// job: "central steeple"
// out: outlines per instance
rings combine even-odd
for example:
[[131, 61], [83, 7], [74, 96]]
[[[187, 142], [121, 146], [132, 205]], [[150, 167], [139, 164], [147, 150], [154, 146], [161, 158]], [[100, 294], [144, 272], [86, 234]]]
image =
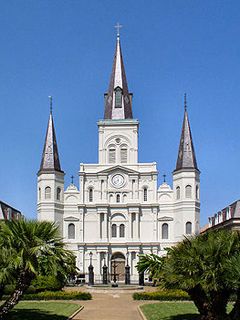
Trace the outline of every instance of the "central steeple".
[[108, 91], [105, 95], [105, 110], [104, 119], [133, 119], [132, 110], [132, 94], [128, 92], [128, 87], [127, 82], [124, 65], [122, 56], [119, 32], [117, 38], [116, 47], [113, 64], [109, 87]]

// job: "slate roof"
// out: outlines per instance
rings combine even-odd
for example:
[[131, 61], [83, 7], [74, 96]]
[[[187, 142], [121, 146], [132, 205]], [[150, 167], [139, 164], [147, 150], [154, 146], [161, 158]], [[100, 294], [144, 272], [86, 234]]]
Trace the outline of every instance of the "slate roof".
[[[120, 39], [118, 35], [117, 40], [116, 47], [113, 64], [109, 87], [108, 91], [105, 95], [105, 108], [104, 119], [133, 119], [132, 108], [132, 95], [133, 94], [129, 93], [125, 71], [121, 50]], [[115, 108], [115, 95], [114, 95], [116, 88], [120, 88], [122, 92], [122, 107]]]
[[42, 154], [42, 158], [39, 172], [50, 171], [56, 171], [63, 172], [61, 169], [58, 151], [56, 137], [53, 119], [52, 112], [50, 112], [46, 135], [43, 152]]
[[191, 132], [186, 105], [185, 106], [185, 107], [183, 123], [180, 142], [179, 147], [177, 162], [175, 171], [183, 169], [194, 169], [198, 170], [198, 169], [194, 147]]

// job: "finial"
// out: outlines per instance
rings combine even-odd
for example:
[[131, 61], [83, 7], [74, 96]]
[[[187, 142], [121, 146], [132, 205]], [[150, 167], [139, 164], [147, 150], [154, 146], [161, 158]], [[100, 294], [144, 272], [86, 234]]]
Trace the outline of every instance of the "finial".
[[71, 184], [74, 184], [74, 176], [72, 174], [71, 179]]
[[117, 36], [118, 40], [120, 36], [120, 28], [122, 28], [122, 26], [123, 25], [119, 24], [119, 22], [113, 27], [117, 29]]
[[50, 101], [50, 114], [52, 114], [52, 96], [48, 96], [48, 97]]
[[165, 184], [166, 180], [166, 174], [163, 174], [164, 182]]
[[186, 92], [184, 95], [184, 109], [186, 112], [187, 108], [187, 101]]

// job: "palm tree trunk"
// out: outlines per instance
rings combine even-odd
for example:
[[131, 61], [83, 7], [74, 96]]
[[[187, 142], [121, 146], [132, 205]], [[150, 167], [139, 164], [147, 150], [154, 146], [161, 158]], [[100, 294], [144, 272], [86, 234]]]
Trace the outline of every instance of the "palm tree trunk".
[[238, 289], [237, 292], [237, 298], [233, 308], [231, 312], [230, 313], [230, 319], [232, 320], [236, 320], [240, 319], [240, 289]]
[[188, 291], [188, 293], [196, 306], [200, 314], [200, 319], [203, 320], [227, 320], [231, 318], [226, 314], [226, 309], [228, 298], [228, 293], [223, 292], [219, 296], [215, 291], [211, 296], [210, 301], [201, 287], [201, 286], [196, 286], [196, 287]]
[[4, 291], [5, 285], [2, 285], [1, 283], [0, 288], [0, 300], [1, 300], [4, 293]]
[[33, 275], [25, 272], [26, 271], [21, 271], [19, 277], [17, 280], [17, 283], [14, 291], [11, 295], [0, 308], [0, 320], [3, 320], [11, 309], [17, 304], [23, 295], [26, 290], [29, 286], [33, 278]]

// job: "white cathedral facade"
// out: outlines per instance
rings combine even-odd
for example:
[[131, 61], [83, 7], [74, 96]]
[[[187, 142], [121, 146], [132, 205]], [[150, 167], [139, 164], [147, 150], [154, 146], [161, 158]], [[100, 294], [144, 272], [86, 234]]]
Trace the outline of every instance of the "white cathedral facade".
[[138, 136], [139, 122], [133, 118], [132, 107], [132, 95], [128, 90], [119, 37], [118, 35], [109, 89], [105, 96], [105, 111], [103, 120], [98, 121], [99, 144], [98, 149], [98, 163], [90, 164], [80, 164], [79, 175], [79, 188], [72, 183], [64, 191], [64, 173], [61, 169], [53, 120], [52, 111], [50, 114], [40, 169], [38, 173], [38, 198], [37, 202], [38, 220], [45, 220], [55, 222], [59, 225], [62, 236], [68, 248], [75, 254], [77, 266], [82, 274], [88, 279], [88, 267], [91, 262], [94, 268], [95, 281], [102, 282], [102, 268], [105, 263], [108, 267], [109, 281], [113, 273], [113, 263], [115, 263], [117, 277], [119, 281], [124, 281], [125, 264], [130, 265], [131, 282], [138, 282], [138, 273], [135, 267], [138, 261], [138, 255], [142, 253], [153, 253], [161, 255], [165, 253], [165, 248], [170, 247], [182, 240], [185, 235], [199, 233], [200, 209], [199, 193], [200, 189], [199, 171], [197, 165], [186, 106], [185, 107], [183, 124], [176, 167], [173, 173], [173, 184], [171, 188], [166, 182], [158, 186], [158, 174], [156, 162], [142, 163], [138, 162]]

